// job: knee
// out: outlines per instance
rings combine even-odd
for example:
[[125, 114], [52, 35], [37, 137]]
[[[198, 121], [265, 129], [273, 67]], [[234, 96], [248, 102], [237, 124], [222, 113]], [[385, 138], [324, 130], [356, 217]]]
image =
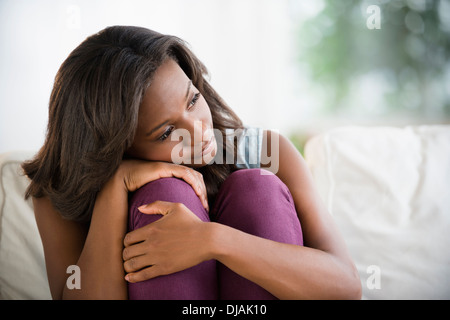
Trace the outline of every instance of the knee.
[[244, 198], [267, 198], [267, 196], [282, 195], [286, 200], [290, 201], [290, 194], [286, 185], [274, 174], [264, 169], [242, 169], [232, 173], [227, 179], [224, 184], [224, 186], [229, 188], [228, 192], [232, 192], [237, 194]]
[[184, 202], [191, 199], [192, 197], [196, 195], [191, 186], [183, 180], [171, 177], [169, 178], [163, 178], [149, 182], [134, 192], [131, 197], [130, 206], [134, 206], [138, 207], [155, 201]]
[[176, 178], [162, 178], [146, 184], [132, 194], [129, 203], [129, 229], [135, 229], [144, 225], [153, 222], [161, 217], [158, 215], [146, 215], [141, 213], [137, 208], [143, 205], [155, 202], [156, 201], [164, 201], [178, 203], [182, 203], [195, 214], [204, 221], [208, 220], [208, 215], [199, 198], [191, 186], [183, 180]]
[[217, 222], [219, 222], [252, 234], [276, 241], [295, 244], [302, 244], [302, 234], [300, 222], [297, 216], [294, 201], [288, 188], [278, 177], [262, 169], [244, 169], [235, 172], [228, 177], [220, 190], [215, 210]]
[[269, 172], [263, 169], [242, 169], [234, 172], [230, 174], [226, 181], [230, 181], [232, 183], [237, 184], [241, 183], [258, 185], [263, 175], [269, 175], [263, 173], [267, 173], [266, 172], [270, 174]]
[[240, 210], [248, 213], [255, 212], [255, 214], [263, 208], [270, 210], [274, 210], [282, 204], [288, 205], [292, 207], [294, 203], [288, 187], [275, 175], [264, 169], [243, 169], [234, 172], [225, 180], [218, 195], [215, 209], [218, 209], [230, 206], [240, 208]]

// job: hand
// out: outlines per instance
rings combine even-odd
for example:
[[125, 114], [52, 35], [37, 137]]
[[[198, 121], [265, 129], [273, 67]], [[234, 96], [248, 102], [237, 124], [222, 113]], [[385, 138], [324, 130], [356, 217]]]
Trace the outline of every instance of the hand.
[[187, 269], [200, 263], [208, 259], [208, 252], [205, 246], [208, 242], [206, 238], [206, 228], [208, 223], [202, 221], [191, 211], [187, 207], [180, 203], [175, 203], [160, 201], [154, 203], [142, 206], [138, 208], [142, 213], [149, 214], [163, 214], [162, 218], [141, 228], [132, 231], [125, 236], [124, 242], [125, 248], [123, 252], [124, 268], [127, 273], [125, 279], [132, 283], [147, 280], [159, 276], [173, 273]]
[[163, 162], [136, 160], [124, 160], [120, 166], [117, 172], [123, 180], [125, 188], [129, 191], [132, 192], [138, 189], [147, 183], [161, 178], [170, 177], [176, 177], [184, 180], [191, 186], [199, 197], [205, 209], [209, 212], [209, 208], [206, 188], [202, 174], [195, 170], [186, 166]]

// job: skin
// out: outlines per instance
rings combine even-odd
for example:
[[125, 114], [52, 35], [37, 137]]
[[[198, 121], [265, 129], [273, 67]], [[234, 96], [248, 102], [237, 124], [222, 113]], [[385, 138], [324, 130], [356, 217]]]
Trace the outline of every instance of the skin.
[[[186, 129], [194, 138], [183, 150], [191, 149], [191, 158], [201, 159], [201, 150], [211, 139], [212, 120], [208, 105], [195, 87], [189, 84], [189, 79], [174, 61], [168, 60], [158, 68], [151, 86], [147, 90], [140, 109], [137, 133], [133, 145], [127, 153], [135, 159], [123, 161], [113, 178], [105, 185], [97, 197], [89, 230], [75, 222], [63, 220], [46, 198], [33, 199], [37, 224], [42, 238], [51, 293], [55, 299], [127, 299], [126, 281], [136, 282], [183, 270], [208, 259], [216, 259], [237, 273], [261, 286], [281, 299], [361, 299], [361, 286], [358, 274], [342, 239], [331, 217], [322, 203], [313, 183], [312, 177], [302, 157], [288, 139], [274, 132], [268, 131], [264, 133], [264, 146], [273, 152], [279, 152], [279, 167], [275, 174], [287, 185], [293, 197], [304, 234], [305, 247], [285, 244], [257, 237], [215, 222], [203, 222], [182, 204], [158, 201], [138, 208], [144, 214], [163, 214], [162, 219], [126, 234], [127, 216], [127, 194], [148, 182], [164, 177], [176, 176], [183, 179], [191, 185], [203, 204], [208, 209], [205, 186], [201, 174], [189, 167], [171, 163], [171, 151], [180, 141], [171, 141], [169, 133], [172, 129]], [[66, 286], [66, 267], [73, 264], [79, 265], [82, 273], [80, 290], [69, 290]], [[272, 135], [277, 135], [279, 146], [271, 146]], [[215, 153], [217, 146], [212, 140], [211, 154]], [[203, 124], [195, 127], [194, 122]]]
[[[171, 139], [173, 134], [174, 130], [183, 130], [190, 136], [190, 141], [184, 141], [183, 150], [191, 153], [183, 157], [186, 161], [191, 160], [188, 166], [193, 167], [207, 165], [201, 154], [202, 148], [212, 139], [213, 148], [210, 153], [214, 155], [217, 148], [217, 144], [214, 138], [212, 117], [206, 101], [180, 67], [172, 60], [168, 60], [158, 68], [153, 82], [146, 92], [139, 113], [139, 121], [134, 143], [127, 153], [134, 158], [146, 160], [172, 162], [171, 152], [179, 143], [179, 139]], [[196, 159], [202, 159], [201, 163], [196, 164]]]

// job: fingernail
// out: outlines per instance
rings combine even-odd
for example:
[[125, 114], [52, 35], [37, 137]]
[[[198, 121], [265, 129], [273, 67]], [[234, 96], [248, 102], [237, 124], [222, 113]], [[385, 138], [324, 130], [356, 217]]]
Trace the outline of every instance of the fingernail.
[[128, 273], [125, 277], [125, 279], [128, 283], [130, 281]]
[[146, 205], [141, 205], [143, 206], [139, 206], [137, 209], [140, 211], [141, 211], [146, 208]]

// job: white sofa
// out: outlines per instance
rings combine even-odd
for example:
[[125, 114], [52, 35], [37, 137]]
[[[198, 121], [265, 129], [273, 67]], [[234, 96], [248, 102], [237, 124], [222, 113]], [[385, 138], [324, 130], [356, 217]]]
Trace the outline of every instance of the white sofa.
[[[360, 274], [363, 291], [363, 299], [450, 299], [450, 125], [429, 126], [391, 127], [364, 127], [356, 126], [336, 128], [310, 138], [305, 147], [305, 157], [320, 193], [342, 232]], [[33, 152], [13, 152], [0, 155], [0, 298], [5, 299], [50, 299], [41, 242], [35, 223], [31, 202], [23, 201], [23, 194], [28, 182], [20, 173], [20, 162], [33, 156]]]
[[387, 127], [345, 127], [332, 130], [309, 140], [305, 148], [305, 158], [315, 179], [319, 191], [342, 232], [359, 272], [363, 290], [363, 298], [370, 299], [450, 299], [450, 126], [436, 125], [399, 128]]

